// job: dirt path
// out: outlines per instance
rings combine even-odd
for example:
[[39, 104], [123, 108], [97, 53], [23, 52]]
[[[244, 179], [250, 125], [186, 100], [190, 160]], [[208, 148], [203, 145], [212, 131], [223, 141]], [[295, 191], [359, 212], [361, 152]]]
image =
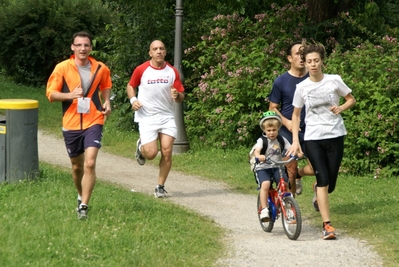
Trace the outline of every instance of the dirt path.
[[[287, 238], [282, 227], [280, 218], [276, 223], [272, 233], [266, 233], [261, 229], [257, 218], [255, 197], [239, 194], [229, 191], [225, 185], [220, 183], [205, 181], [199, 178], [172, 171], [169, 176], [166, 186], [169, 193], [168, 200], [194, 210], [203, 215], [210, 217], [217, 223], [228, 230], [226, 241], [230, 246], [230, 251], [225, 257], [219, 260], [220, 265], [241, 267], [248, 266], [316, 266], [320, 267], [351, 266], [383, 266], [381, 258], [374, 252], [370, 248], [365, 241], [354, 239], [337, 230], [338, 239], [333, 241], [325, 241], [320, 238], [320, 229], [311, 228], [305, 220], [301, 234], [297, 241], [292, 241]], [[136, 191], [152, 195], [155, 186], [158, 169], [150, 165], [140, 166], [135, 161], [99, 151], [97, 173], [99, 179], [120, 184]], [[66, 153], [63, 141], [39, 131], [38, 137], [39, 153], [39, 160], [61, 166], [70, 167], [70, 163]], [[283, 255], [277, 260], [277, 254]]]

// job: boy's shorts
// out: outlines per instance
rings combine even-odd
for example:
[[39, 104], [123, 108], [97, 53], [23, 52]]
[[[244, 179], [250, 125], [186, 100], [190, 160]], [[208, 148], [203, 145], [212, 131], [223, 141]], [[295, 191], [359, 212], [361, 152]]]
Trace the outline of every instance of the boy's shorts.
[[63, 131], [63, 134], [67, 152], [70, 158], [76, 157], [83, 153], [89, 147], [94, 147], [101, 148], [102, 133], [103, 127], [102, 125], [96, 124], [84, 130], [75, 130]]
[[177, 136], [177, 128], [174, 117], [169, 117], [167, 118], [161, 118], [152, 120], [148, 120], [144, 122], [143, 121], [139, 122], [139, 128], [141, 143], [143, 145], [155, 140], [158, 139], [159, 132], [170, 136], [174, 138], [178, 137]]
[[[279, 168], [266, 168], [268, 169], [264, 169], [256, 170], [256, 179], [259, 186], [260, 187], [262, 183], [269, 180], [272, 185], [273, 181], [277, 184], [279, 183], [280, 179]], [[285, 171], [283, 171], [283, 175], [285, 183], [286, 182], [288, 182], [288, 177]]]

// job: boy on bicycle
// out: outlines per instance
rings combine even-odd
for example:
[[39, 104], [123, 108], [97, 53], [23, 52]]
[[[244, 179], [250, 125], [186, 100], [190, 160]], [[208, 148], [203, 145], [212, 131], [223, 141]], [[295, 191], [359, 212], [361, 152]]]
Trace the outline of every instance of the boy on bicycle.
[[[266, 111], [263, 115], [259, 122], [259, 124], [262, 130], [262, 134], [255, 145], [254, 155], [258, 163], [255, 167], [254, 171], [255, 173], [255, 177], [260, 189], [260, 201], [262, 209], [260, 215], [261, 221], [266, 222], [270, 220], [268, 205], [269, 190], [273, 180], [278, 183], [280, 178], [279, 167], [273, 164], [265, 163], [265, 161], [269, 158], [276, 161], [282, 161], [282, 152], [289, 149], [291, 145], [286, 138], [279, 136], [279, 130], [282, 125], [282, 121], [279, 115], [273, 111]], [[283, 172], [283, 176], [286, 183], [288, 182], [288, 178], [286, 172]]]

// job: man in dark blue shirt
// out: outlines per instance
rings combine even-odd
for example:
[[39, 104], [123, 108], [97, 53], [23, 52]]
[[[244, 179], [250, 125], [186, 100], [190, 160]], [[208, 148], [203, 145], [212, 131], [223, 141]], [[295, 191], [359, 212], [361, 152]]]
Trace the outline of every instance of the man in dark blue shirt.
[[[284, 137], [292, 144], [292, 115], [294, 108], [292, 104], [295, 90], [296, 90], [296, 85], [309, 77], [309, 75], [303, 61], [301, 60], [299, 48], [302, 46], [300, 41], [291, 44], [286, 51], [287, 59], [290, 63], [290, 69], [278, 77], [274, 81], [271, 93], [269, 97], [269, 109], [278, 113], [282, 120], [283, 125], [278, 133]], [[310, 164], [300, 169], [297, 168], [297, 161], [294, 161], [287, 166], [288, 174], [292, 193], [299, 195], [302, 193], [302, 187], [301, 176], [314, 175], [313, 170]], [[300, 127], [299, 137], [302, 149], [306, 156], [306, 153], [303, 144], [305, 131], [306, 127], [305, 122], [305, 109], [302, 109]]]

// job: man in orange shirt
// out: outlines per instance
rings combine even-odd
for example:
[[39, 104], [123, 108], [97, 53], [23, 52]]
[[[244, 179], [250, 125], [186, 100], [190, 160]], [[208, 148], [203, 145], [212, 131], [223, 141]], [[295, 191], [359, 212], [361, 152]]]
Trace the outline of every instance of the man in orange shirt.
[[78, 206], [76, 210], [78, 214], [78, 219], [87, 219], [88, 205], [96, 180], [96, 163], [98, 151], [101, 146], [102, 133], [105, 117], [111, 114], [110, 96], [110, 92], [112, 85], [109, 68], [101, 62], [97, 61], [89, 55], [92, 50], [92, 45], [90, 33], [85, 32], [78, 32], [73, 35], [71, 49], [74, 54], [68, 59], [57, 64], [47, 83], [46, 96], [51, 102], [55, 101], [62, 102], [63, 114], [62, 129], [67, 151], [71, 161], [72, 167], [72, 177], [78, 193]]

